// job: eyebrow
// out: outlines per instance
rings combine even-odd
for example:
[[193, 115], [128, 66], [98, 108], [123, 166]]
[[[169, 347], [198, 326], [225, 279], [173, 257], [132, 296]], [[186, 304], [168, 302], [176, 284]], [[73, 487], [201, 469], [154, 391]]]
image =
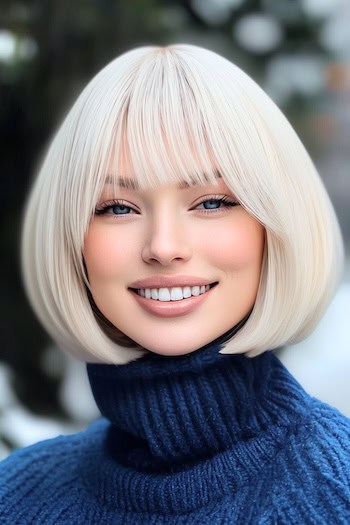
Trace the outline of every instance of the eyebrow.
[[[140, 190], [139, 184], [133, 179], [125, 177], [116, 177], [116, 178], [111, 175], [107, 175], [105, 182], [105, 184], [111, 184], [115, 183], [122, 188], [131, 189], [136, 191]], [[186, 189], [192, 185], [185, 181], [177, 185], [177, 189]], [[215, 172], [215, 179], [222, 179], [222, 175], [219, 172]], [[193, 185], [195, 185], [198, 183], [192, 177]], [[205, 174], [205, 181], [210, 182], [208, 177]]]

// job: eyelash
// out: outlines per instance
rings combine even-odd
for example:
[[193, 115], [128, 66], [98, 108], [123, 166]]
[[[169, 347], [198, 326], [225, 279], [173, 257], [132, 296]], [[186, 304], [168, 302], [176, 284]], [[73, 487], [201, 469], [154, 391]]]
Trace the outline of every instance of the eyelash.
[[[223, 211], [227, 208], [233, 207], [238, 205], [238, 203], [229, 199], [228, 197], [224, 196], [212, 196], [204, 199], [196, 205], [196, 207], [206, 202], [211, 201], [217, 201], [223, 204], [225, 208], [207, 209], [202, 209], [200, 213], [209, 214], [215, 213]], [[134, 209], [125, 202], [126, 201], [120, 200], [111, 200], [97, 207], [95, 211], [95, 215], [104, 215], [115, 206], [123, 206], [130, 209]], [[133, 214], [113, 214], [114, 217], [123, 217], [128, 216]]]

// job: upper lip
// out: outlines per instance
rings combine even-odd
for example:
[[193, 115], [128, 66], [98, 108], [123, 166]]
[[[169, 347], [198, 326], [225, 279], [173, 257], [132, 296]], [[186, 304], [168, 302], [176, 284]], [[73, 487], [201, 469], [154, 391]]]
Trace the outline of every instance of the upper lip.
[[153, 276], [133, 282], [130, 286], [130, 288], [140, 289], [145, 288], [163, 288], [180, 287], [191, 286], [189, 287], [207, 285], [211, 284], [217, 281], [212, 281], [207, 279], [194, 276], [179, 275], [175, 276], [159, 275], [157, 276]]

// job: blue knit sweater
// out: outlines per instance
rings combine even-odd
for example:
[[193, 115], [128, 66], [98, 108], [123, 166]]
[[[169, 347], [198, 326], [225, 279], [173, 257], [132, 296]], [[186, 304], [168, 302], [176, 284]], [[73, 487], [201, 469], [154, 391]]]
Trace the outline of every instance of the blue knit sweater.
[[94, 396], [104, 417], [82, 432], [72, 436], [61, 436], [15, 452], [0, 465], [0, 523], [10, 525], [93, 524], [156, 525], [160, 524], [203, 525], [207, 524], [272, 525], [350, 525], [350, 421], [333, 408], [309, 396], [270, 351], [255, 358], [218, 354], [219, 344], [214, 342], [193, 353], [177, 357], [164, 357], [149, 353], [140, 359], [123, 366], [88, 364], [88, 372]]

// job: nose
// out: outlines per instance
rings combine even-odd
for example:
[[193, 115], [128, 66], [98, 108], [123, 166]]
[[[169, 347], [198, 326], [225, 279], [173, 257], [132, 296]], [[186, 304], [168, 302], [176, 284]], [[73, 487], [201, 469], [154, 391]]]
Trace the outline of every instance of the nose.
[[189, 237], [183, 224], [182, 225], [176, 216], [172, 216], [163, 213], [162, 216], [153, 219], [150, 223], [147, 237], [142, 250], [142, 259], [147, 263], [157, 262], [164, 266], [168, 266], [174, 261], [187, 261], [191, 258], [192, 252]]

